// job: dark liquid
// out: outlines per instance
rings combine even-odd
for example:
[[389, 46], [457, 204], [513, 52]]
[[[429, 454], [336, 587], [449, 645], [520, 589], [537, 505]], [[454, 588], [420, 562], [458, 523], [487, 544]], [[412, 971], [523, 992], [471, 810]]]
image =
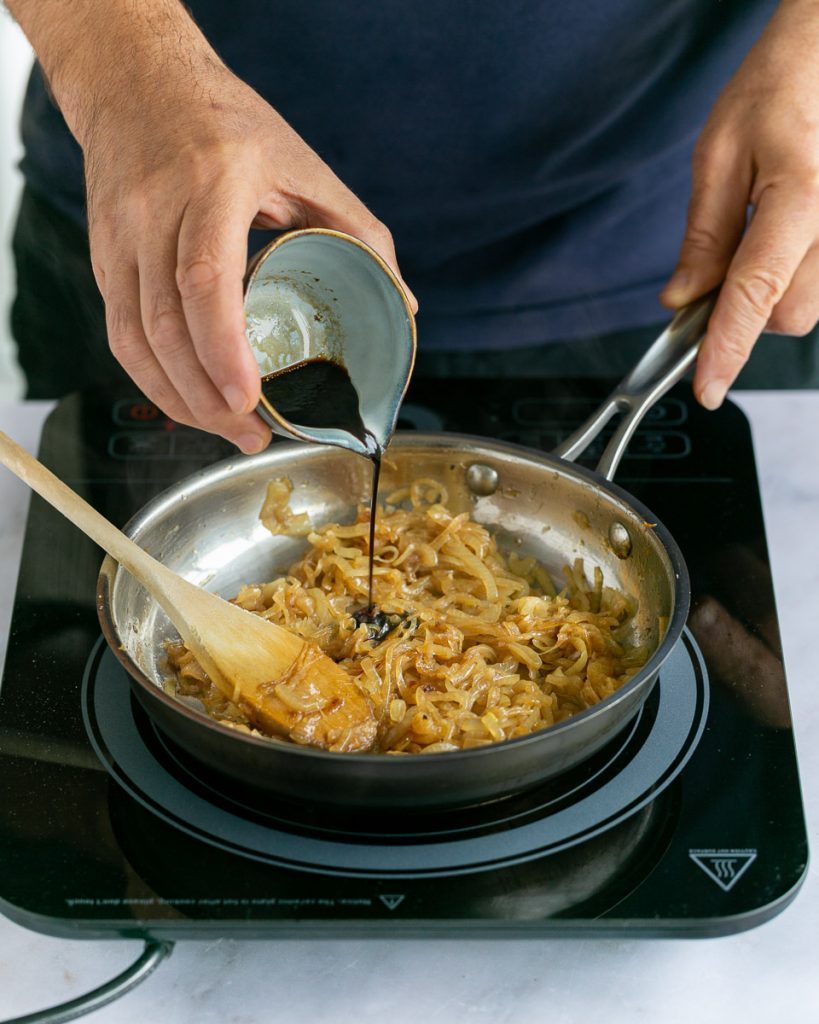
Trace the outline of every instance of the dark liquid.
[[394, 623], [390, 620], [384, 612], [377, 611], [371, 607], [360, 609], [353, 613], [353, 618], [357, 626], [364, 624], [367, 626], [370, 640], [379, 644], [394, 627]]
[[[379, 447], [375, 453], [370, 456], [373, 464], [373, 468], [370, 511], [368, 568], [369, 572], [368, 579], [368, 603], [366, 611], [367, 618], [374, 621], [377, 616], [373, 601], [373, 580], [374, 558], [375, 530], [377, 506], [377, 496], [381, 467], [381, 461], [382, 451]], [[383, 634], [379, 639], [383, 638]]]
[[337, 428], [345, 430], [366, 444], [371, 437], [362, 422], [359, 407], [359, 397], [346, 369], [339, 364], [325, 359], [313, 359], [265, 376], [261, 383], [263, 395], [280, 414], [294, 424], [317, 428]]
[[378, 617], [373, 604], [373, 567], [375, 532], [376, 503], [381, 464], [382, 450], [361, 419], [358, 394], [345, 367], [328, 359], [312, 359], [262, 377], [262, 393], [277, 412], [296, 425], [318, 428], [334, 428], [343, 430], [360, 440], [367, 449], [373, 468], [370, 515], [368, 603], [367, 608], [356, 613], [356, 621], [375, 625]]

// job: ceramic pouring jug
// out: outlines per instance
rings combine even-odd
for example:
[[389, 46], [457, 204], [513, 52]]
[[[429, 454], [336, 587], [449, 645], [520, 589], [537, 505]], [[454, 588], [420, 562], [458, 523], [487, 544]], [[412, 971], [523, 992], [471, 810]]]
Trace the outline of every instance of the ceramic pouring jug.
[[367, 435], [366, 442], [337, 424], [314, 426], [291, 421], [263, 393], [256, 412], [275, 433], [300, 440], [338, 446], [372, 457], [372, 441], [383, 451], [395, 430], [400, 405], [409, 382], [417, 349], [415, 320], [407, 298], [395, 274], [375, 251], [358, 239], [335, 230], [306, 229], [283, 234], [263, 249], [251, 262], [245, 284], [246, 335], [254, 353], [262, 380], [311, 362], [326, 361], [344, 368], [358, 396], [358, 411]]

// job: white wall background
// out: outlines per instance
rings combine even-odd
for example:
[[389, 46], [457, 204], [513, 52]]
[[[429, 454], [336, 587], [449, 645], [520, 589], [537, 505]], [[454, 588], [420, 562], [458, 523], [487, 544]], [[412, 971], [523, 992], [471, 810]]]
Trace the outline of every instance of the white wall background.
[[12, 230], [17, 208], [22, 180], [16, 166], [21, 154], [18, 126], [19, 115], [24, 88], [32, 61], [31, 49], [21, 31], [0, 2], [0, 401], [10, 401], [22, 395], [22, 379], [14, 357], [14, 351], [9, 328], [9, 308], [14, 288], [14, 277], [10, 247]]

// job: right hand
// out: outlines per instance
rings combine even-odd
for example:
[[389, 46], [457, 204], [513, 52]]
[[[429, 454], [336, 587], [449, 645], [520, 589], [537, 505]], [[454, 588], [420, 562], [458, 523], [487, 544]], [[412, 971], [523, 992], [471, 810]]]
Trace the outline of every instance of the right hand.
[[400, 276], [391, 234], [267, 103], [208, 52], [202, 60], [170, 61], [151, 76], [123, 76], [123, 88], [104, 98], [78, 134], [85, 153], [91, 254], [94, 274], [105, 301], [109, 344], [115, 357], [147, 397], [176, 421], [220, 434], [248, 453], [260, 451], [270, 442], [269, 430], [253, 412], [259, 398], [261, 380], [244, 332], [243, 289], [250, 226], [280, 229], [315, 226], [338, 229], [366, 241]]

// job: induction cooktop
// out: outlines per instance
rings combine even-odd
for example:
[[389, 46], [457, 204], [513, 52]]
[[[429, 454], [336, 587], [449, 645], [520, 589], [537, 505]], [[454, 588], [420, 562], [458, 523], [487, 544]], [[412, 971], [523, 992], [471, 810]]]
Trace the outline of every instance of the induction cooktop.
[[[101, 639], [93, 600], [101, 551], [37, 497], [32, 497], [0, 701], [0, 910], [39, 932], [76, 937], [204, 937], [627, 934], [693, 936], [726, 934], [762, 923], [794, 898], [806, 872], [807, 846], [795, 750], [750, 432], [742, 412], [729, 403], [716, 413], [704, 414], [682, 385], [652, 409], [630, 445], [616, 481], [646, 504], [674, 534], [688, 562], [694, 597], [688, 627], [641, 712], [609, 745], [574, 770], [524, 793], [457, 811], [377, 816], [291, 805], [258, 796], [191, 761], [149, 720], [131, 695], [128, 677]], [[40, 459], [109, 518], [121, 525], [154, 494], [203, 466], [235, 453], [226, 442], [174, 424], [137, 393], [75, 395], [62, 401], [45, 423]], [[547, 451], [583, 420], [608, 390], [608, 382], [528, 380], [441, 382], [415, 380], [398, 429], [446, 430], [485, 435]]]

